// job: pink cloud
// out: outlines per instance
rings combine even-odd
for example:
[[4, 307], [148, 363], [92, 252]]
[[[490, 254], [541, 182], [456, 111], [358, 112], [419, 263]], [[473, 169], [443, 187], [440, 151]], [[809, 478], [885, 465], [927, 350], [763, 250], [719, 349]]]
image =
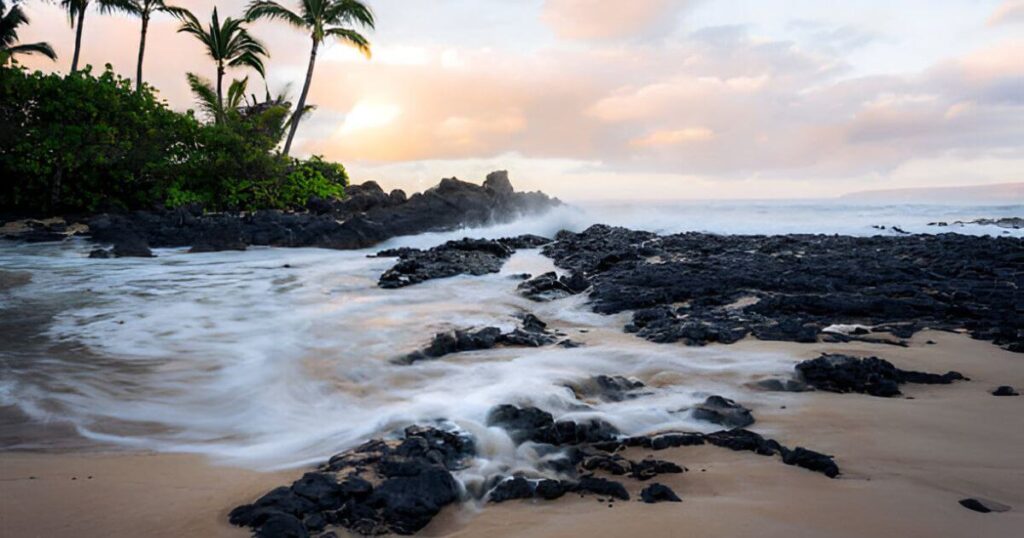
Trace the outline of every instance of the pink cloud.
[[676, 14], [692, 2], [681, 0], [632, 0], [627, 2], [616, 0], [545, 0], [541, 18], [559, 37], [571, 39], [606, 39], [632, 37], [652, 31], [670, 28]]
[[1007, 0], [1002, 3], [990, 17], [988, 20], [988, 26], [995, 26], [1005, 24], [1024, 23], [1024, 1], [1020, 0]]

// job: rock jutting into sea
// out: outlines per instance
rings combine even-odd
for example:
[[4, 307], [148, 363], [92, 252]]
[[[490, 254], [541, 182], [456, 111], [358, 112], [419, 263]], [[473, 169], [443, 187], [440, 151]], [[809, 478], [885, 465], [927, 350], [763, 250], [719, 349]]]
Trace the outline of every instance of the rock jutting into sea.
[[735, 342], [750, 335], [762, 340], [814, 342], [823, 337], [843, 342], [843, 335], [824, 331], [836, 324], [860, 324], [869, 331], [904, 339], [925, 328], [948, 330], [966, 329], [974, 338], [990, 341], [1011, 351], [1024, 352], [1024, 307], [1018, 291], [1024, 287], [1024, 239], [1004, 237], [974, 237], [953, 234], [861, 237], [813, 235], [755, 236], [685, 233], [664, 236], [597, 224], [580, 233], [562, 232], [542, 250], [560, 268], [589, 282], [589, 304], [594, 311], [607, 315], [632, 310], [632, 321], [625, 330], [657, 343], [681, 342], [691, 345]]
[[386, 192], [373, 181], [346, 187], [346, 197], [341, 200], [311, 200], [304, 211], [263, 210], [250, 213], [204, 213], [200, 206], [183, 206], [175, 209], [102, 214], [86, 218], [88, 231], [62, 223], [36, 226], [8, 238], [37, 242], [66, 240], [71, 230], [99, 244], [112, 245], [112, 250], [96, 249], [92, 257], [99, 258], [115, 256], [148, 257], [152, 248], [189, 247], [195, 252], [244, 250], [251, 245], [285, 247], [319, 247], [337, 249], [354, 249], [370, 247], [393, 237], [508, 222], [524, 216], [540, 214], [562, 203], [539, 192], [516, 192], [506, 171], [490, 173], [481, 186], [451, 178], [442, 179], [435, 187], [408, 197], [400, 190]]

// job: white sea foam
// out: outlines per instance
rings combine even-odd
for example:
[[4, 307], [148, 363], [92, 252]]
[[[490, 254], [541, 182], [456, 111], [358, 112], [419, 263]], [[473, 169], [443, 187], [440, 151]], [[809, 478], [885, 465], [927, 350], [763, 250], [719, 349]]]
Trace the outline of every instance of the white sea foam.
[[[740, 351], [727, 345], [702, 348], [652, 344], [621, 332], [626, 316], [603, 316], [589, 312], [581, 296], [539, 305], [516, 295], [514, 273], [551, 271], [552, 263], [535, 251], [519, 251], [499, 274], [438, 280], [399, 290], [379, 290], [375, 280], [394, 260], [366, 257], [371, 251], [253, 248], [246, 252], [189, 254], [181, 250], [159, 250], [155, 259], [87, 260], [88, 244], [75, 240], [61, 245], [5, 245], [0, 248], [0, 267], [32, 272], [31, 283], [0, 293], [6, 307], [0, 317], [6, 342], [0, 353], [0, 404], [15, 405], [36, 420], [70, 422], [87, 438], [139, 448], [207, 454], [217, 461], [257, 468], [289, 467], [317, 461], [368, 438], [413, 423], [445, 418], [477, 436], [484, 456], [462, 475], [468, 486], [510, 468], [532, 469], [538, 455], [512, 445], [500, 430], [485, 427], [485, 417], [494, 404], [533, 404], [565, 418], [601, 417], [630, 434], [666, 428], [708, 430], [714, 426], [692, 420], [686, 409], [712, 393], [737, 398], [749, 406], [770, 405], [775, 395], [745, 391], [743, 384], [760, 376], [789, 373], [796, 358], [782, 353]], [[485, 229], [397, 238], [382, 246], [428, 246], [463, 235], [494, 237], [531, 233], [551, 235], [561, 228], [579, 229], [598, 221], [664, 231], [700, 229], [712, 231], [810, 231], [811, 217], [800, 217], [787, 226], [776, 215], [744, 222], [720, 215], [697, 226], [698, 216], [714, 212], [705, 207], [624, 211], [565, 208], [549, 215]], [[523, 311], [530, 311], [587, 345], [581, 348], [501, 349], [453, 355], [441, 360], [400, 367], [390, 360], [424, 345], [435, 332], [452, 328], [495, 325], [510, 329]], [[632, 376], [648, 384], [651, 395], [621, 402], [594, 402], [585, 410], [565, 385], [599, 374]], [[840, 225], [819, 210], [816, 231], [830, 232], [857, 225]], [[892, 222], [912, 232], [916, 227], [891, 211], [887, 221], [864, 216], [860, 222]], [[954, 220], [948, 213], [925, 218], [915, 220]]]

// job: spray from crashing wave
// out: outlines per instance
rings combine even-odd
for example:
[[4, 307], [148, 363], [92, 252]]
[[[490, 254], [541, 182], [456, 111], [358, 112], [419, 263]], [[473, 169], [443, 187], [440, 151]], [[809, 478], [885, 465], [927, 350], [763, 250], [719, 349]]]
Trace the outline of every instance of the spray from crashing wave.
[[[478, 438], [479, 459], [462, 476], [468, 483], [510, 471], [535, 469], [539, 455], [512, 443], [503, 429], [486, 427], [487, 413], [498, 404], [534, 405], [566, 420], [603, 419], [629, 436], [663, 429], [714, 430], [716, 426], [695, 420], [688, 410], [712, 393], [764, 406], [777, 396], [743, 388], [751, 380], [790, 371], [794, 359], [786, 354], [715, 347], [659, 346], [622, 333], [623, 317], [594, 315], [578, 297], [537, 304], [517, 295], [514, 275], [555, 270], [537, 250], [518, 251], [498, 274], [437, 280], [399, 290], [378, 289], [376, 279], [394, 260], [368, 257], [373, 251], [255, 248], [245, 252], [190, 254], [180, 250], [161, 250], [156, 259], [84, 260], [88, 245], [74, 241], [59, 245], [10, 245], [0, 250], [0, 262], [6, 271], [31, 273], [31, 280], [1, 293], [0, 329], [6, 344], [0, 352], [0, 405], [15, 406], [35, 422], [70, 424], [85, 439], [138, 449], [200, 453], [225, 463], [265, 469], [304, 465], [409, 424], [444, 420]], [[973, 216], [982, 209], [954, 208], [940, 215], [899, 209], [857, 209], [835, 219], [835, 209], [770, 205], [728, 209], [688, 204], [647, 208], [565, 207], [543, 216], [487, 228], [398, 238], [379, 247], [426, 247], [466, 235], [491, 238], [529, 233], [551, 236], [561, 229], [580, 230], [597, 221], [659, 231], [880, 233], [872, 224], [885, 221], [910, 231], [928, 230], [926, 221]], [[467, 352], [409, 366], [393, 360], [425, 345], [435, 333], [458, 328], [495, 326], [510, 330], [527, 311], [584, 345], [578, 348], [500, 349]], [[640, 380], [646, 387], [642, 397], [616, 400], [588, 398], [573, 390], [600, 374]], [[976, 233], [1003, 233], [994, 227]], [[1019, 213], [1019, 205], [999, 210]], [[32, 446], [23, 439], [10, 445]]]

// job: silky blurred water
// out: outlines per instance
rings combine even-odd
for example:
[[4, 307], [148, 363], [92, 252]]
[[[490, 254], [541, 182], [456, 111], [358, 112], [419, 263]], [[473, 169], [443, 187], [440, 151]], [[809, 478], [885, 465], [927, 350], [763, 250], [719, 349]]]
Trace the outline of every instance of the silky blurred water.
[[[154, 259], [88, 260], [90, 245], [80, 239], [58, 244], [0, 243], [0, 271], [31, 274], [31, 282], [0, 290], [0, 417], [16, 430], [0, 437], [0, 449], [37, 449], [60, 445], [70, 435], [82, 441], [129, 448], [206, 454], [216, 461], [256, 468], [281, 468], [317, 461], [368, 438], [416, 422], [445, 419], [479, 437], [484, 456], [475, 470], [482, 474], [529, 464], [531, 456], [512, 446], [503, 433], [483, 425], [489, 408], [502, 403], [539, 405], [559, 417], [602, 417], [629, 434], [665, 428], [714, 429], [691, 419], [685, 409], [711, 394], [739, 397], [749, 405], [770, 402], [774, 395], [748, 391], [742, 385], [758, 377], [789, 373], [795, 358], [784, 353], [742, 351], [722, 345], [703, 348], [652, 344], [621, 332], [628, 315], [602, 316], [590, 313], [582, 296], [539, 305], [516, 295], [514, 273], [552, 271], [553, 265], [536, 250], [519, 251], [499, 274], [438, 280], [399, 290], [379, 290], [375, 281], [394, 260], [367, 256], [378, 249], [362, 251], [256, 248], [243, 252], [193, 254], [161, 248]], [[955, 207], [931, 206], [837, 206], [750, 203], [575, 207], [497, 227], [399, 238], [379, 247], [428, 246], [461, 236], [492, 237], [531, 233], [551, 236], [560, 229], [579, 230], [596, 221], [664, 232], [695, 230], [722, 233], [884, 233], [871, 225], [898, 226], [910, 232], [932, 231], [1021, 236], [1021, 231], [988, 226], [928, 227], [927, 222], [1024, 215], [1023, 206]], [[425, 345], [436, 331], [496, 325], [510, 330], [527, 310], [586, 346], [578, 348], [504, 349], [465, 353], [409, 366], [394, 365], [390, 360]], [[650, 395], [622, 402], [578, 401], [566, 386], [598, 374], [633, 376], [649, 385]], [[32, 435], [47, 426], [58, 426], [51, 435]]]

